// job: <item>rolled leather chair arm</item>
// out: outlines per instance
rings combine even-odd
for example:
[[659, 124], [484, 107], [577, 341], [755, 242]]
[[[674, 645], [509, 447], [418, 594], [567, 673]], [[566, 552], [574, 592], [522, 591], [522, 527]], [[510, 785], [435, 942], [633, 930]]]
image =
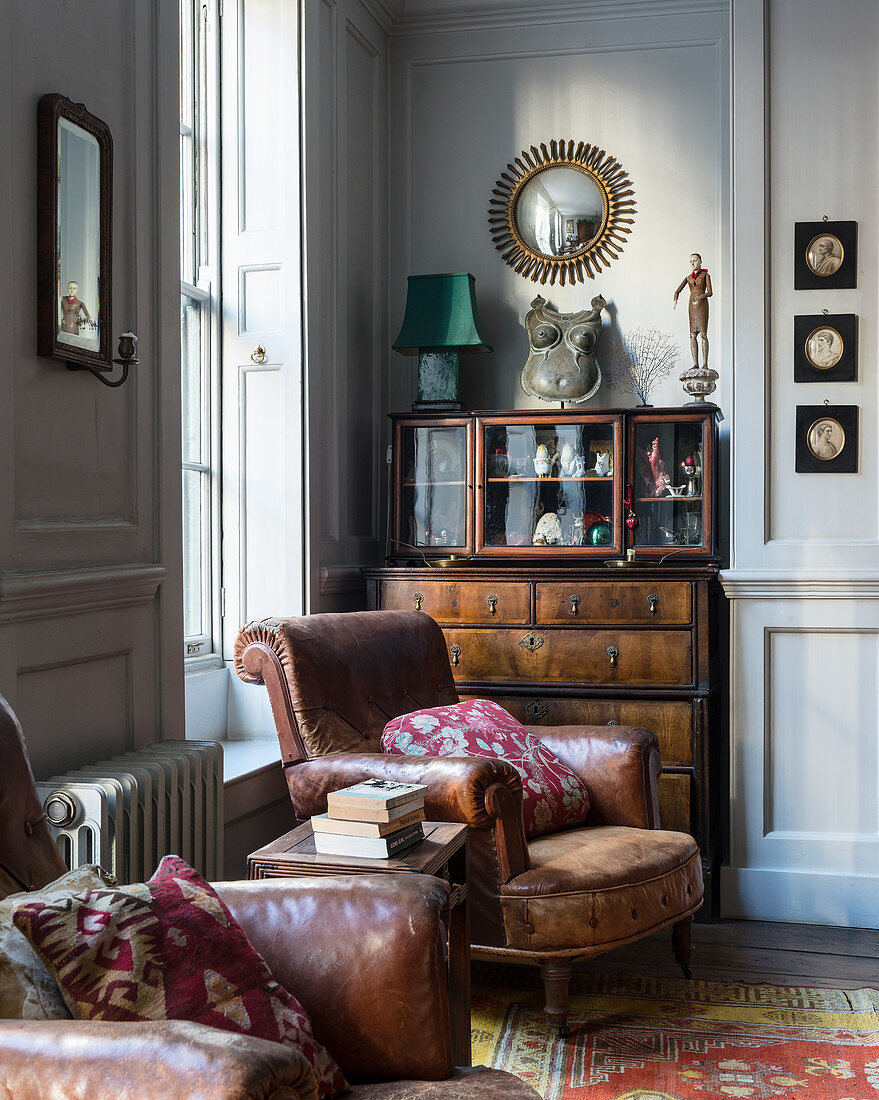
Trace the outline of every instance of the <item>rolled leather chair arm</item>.
[[315, 1036], [334, 1055], [350, 1083], [411, 1079], [440, 1080], [450, 1076], [453, 1066], [441, 915], [449, 896], [449, 884], [440, 878], [413, 874], [302, 877], [213, 884], [276, 979], [298, 998], [310, 1016]]
[[316, 1082], [310, 1067], [301, 1053], [280, 1044], [184, 1021], [140, 1022], [74, 1021], [4, 1021], [0, 1021], [0, 1095], [35, 1100], [103, 1100], [137, 1100], [160, 1096], [165, 1100], [261, 1100], [317, 1100]]
[[301, 820], [326, 811], [328, 793], [370, 778], [389, 779], [406, 783], [420, 783], [428, 786], [425, 808], [427, 820], [461, 822], [475, 829], [488, 829], [495, 821], [486, 808], [485, 798], [487, 790], [494, 784], [506, 785], [521, 804], [521, 778], [515, 768], [507, 762], [495, 758], [410, 756], [378, 753], [342, 753], [315, 758], [286, 768], [288, 786], [295, 813]]
[[640, 727], [608, 726], [533, 726], [527, 728], [538, 737], [585, 783], [590, 795], [591, 807], [586, 824], [619, 825], [652, 829], [660, 828], [657, 785], [661, 764], [658, 742], [655, 734]]

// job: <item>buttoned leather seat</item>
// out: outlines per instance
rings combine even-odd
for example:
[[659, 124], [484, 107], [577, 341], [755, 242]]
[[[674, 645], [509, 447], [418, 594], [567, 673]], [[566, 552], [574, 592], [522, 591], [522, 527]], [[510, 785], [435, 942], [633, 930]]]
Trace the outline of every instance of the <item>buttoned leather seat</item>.
[[267, 685], [291, 799], [298, 820], [326, 811], [326, 794], [371, 776], [425, 784], [427, 819], [463, 822], [470, 827], [471, 943], [481, 952], [502, 959], [528, 960], [541, 966], [548, 1017], [566, 1031], [571, 961], [598, 955], [669, 927], [677, 960], [689, 976], [691, 919], [703, 900], [702, 859], [692, 836], [660, 830], [657, 791], [660, 760], [656, 735], [638, 727], [530, 727], [587, 786], [592, 804], [585, 824], [528, 841], [524, 833], [521, 778], [511, 764], [494, 758], [401, 756], [381, 753], [380, 737], [386, 722], [403, 713], [458, 702], [443, 632], [426, 613], [411, 611], [377, 611], [264, 620], [242, 628], [235, 646], [235, 667], [242, 680]]

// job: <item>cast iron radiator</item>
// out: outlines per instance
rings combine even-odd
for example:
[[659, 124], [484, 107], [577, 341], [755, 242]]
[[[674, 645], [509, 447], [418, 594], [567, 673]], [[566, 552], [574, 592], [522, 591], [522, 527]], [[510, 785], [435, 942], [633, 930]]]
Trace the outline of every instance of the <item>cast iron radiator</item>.
[[223, 805], [223, 750], [220, 742], [180, 740], [160, 742], [38, 782], [37, 790], [62, 857], [70, 869], [92, 862], [113, 873], [121, 884], [147, 880], [164, 854], [179, 854], [209, 880], [222, 879]]

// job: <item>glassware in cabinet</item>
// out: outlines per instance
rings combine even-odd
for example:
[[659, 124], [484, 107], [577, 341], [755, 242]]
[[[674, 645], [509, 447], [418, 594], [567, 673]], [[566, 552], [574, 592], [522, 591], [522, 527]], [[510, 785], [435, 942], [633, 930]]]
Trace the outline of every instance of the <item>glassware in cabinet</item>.
[[716, 421], [713, 411], [659, 410], [649, 413], [630, 413], [628, 419], [628, 461], [626, 496], [628, 546], [691, 556], [713, 555], [716, 551], [717, 533], [714, 526], [716, 512], [713, 506]]
[[477, 417], [476, 446], [476, 552], [481, 555], [609, 556], [622, 550], [620, 510], [622, 480], [621, 459], [622, 432], [619, 414], [531, 413]]

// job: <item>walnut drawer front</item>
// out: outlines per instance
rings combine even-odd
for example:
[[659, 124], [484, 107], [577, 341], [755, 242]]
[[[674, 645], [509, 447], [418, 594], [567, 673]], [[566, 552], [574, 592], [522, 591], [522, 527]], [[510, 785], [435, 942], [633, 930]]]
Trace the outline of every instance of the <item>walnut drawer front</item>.
[[556, 630], [546, 629], [524, 631], [507, 629], [487, 631], [451, 628], [444, 629], [455, 679], [465, 681], [612, 684], [656, 686], [683, 686], [692, 684], [691, 636], [689, 631]]
[[539, 583], [536, 587], [536, 622], [540, 624], [585, 623], [687, 625], [691, 620], [691, 590], [688, 582], [644, 582], [626, 581], [585, 584], [576, 580], [569, 582]]
[[[688, 700], [618, 700], [520, 696], [522, 697], [492, 695], [492, 699], [525, 725], [536, 726], [577, 725], [617, 725], [643, 727], [655, 733], [659, 742], [662, 764], [668, 766], [688, 766], [692, 764], [692, 703]], [[462, 699], [475, 697], [462, 694]]]
[[423, 610], [441, 623], [471, 622], [528, 624], [530, 618], [530, 586], [528, 582], [516, 583], [497, 583], [490, 581], [451, 581], [415, 579], [382, 582], [381, 607], [388, 610]]
[[[658, 780], [658, 794], [660, 818], [660, 825], [662, 829], [693, 834], [694, 826], [691, 816], [691, 775], [678, 773], [663, 773]], [[697, 841], [701, 839], [697, 836]]]

